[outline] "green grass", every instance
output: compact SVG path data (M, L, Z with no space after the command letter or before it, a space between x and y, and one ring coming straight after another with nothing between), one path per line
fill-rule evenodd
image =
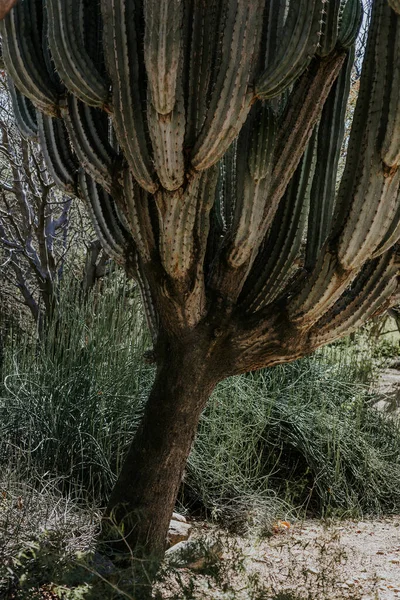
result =
M300 508L316 515L345 514L352 516L396 511L400 510L400 441L399 428L371 407L372 400L367 379L374 374L368 347L361 353L352 346L346 344L321 351L312 357L294 363L225 381L218 387L205 412L187 470L186 487L192 489L188 496L208 508L211 514L229 519L229 513L241 520L241 513L259 520L272 518L278 505ZM265 507L265 515L259 509Z
M34 343L30 338L10 339L4 353L3 375L0 393L0 464L16 463L21 472L36 473L40 476L58 477L67 486L72 486L100 501L108 492L122 461L124 452L137 425L153 374L141 359L148 343L137 291L121 284L120 275L114 274L106 284L100 295L91 294L86 304L82 303L74 282L63 289L59 302L59 318L52 326L41 343Z
M73 280L63 288L59 299L58 318L40 344L31 336L11 331L5 345L0 386L0 531L0 597L32 600L41 585L57 581L66 599L130 597L128 577L116 572L117 585L129 590L124 596L94 571L87 554L98 529L100 507L104 504L140 418L155 371L143 361L143 354L150 346L136 289L128 284L120 273L115 273L104 282L100 295L93 292L85 304ZM371 384L375 376L379 349L361 333L355 342L347 339L303 360L221 382L204 411L179 496L179 509L212 518L234 530L268 534L273 520L305 514L352 517L400 511L400 434L398 426L375 410ZM162 586L170 582L174 591L169 598L202 597L191 592L203 584L196 575L183 580L179 570L175 573L167 570ZM211 583L232 598L242 598L229 583L232 563L217 566ZM265 598L264 588L245 573L247 598ZM295 591L276 591L275 599L297 598ZM242 559L239 555L233 571L237 572ZM76 551L83 552L82 559L76 559Z
M268 530L271 520L297 510L327 515L336 514L359 515L398 511L400 507L400 439L398 427L371 407L370 381L374 376L373 348L360 337L356 346L349 340L322 350L311 357L289 364L224 381L216 389L202 417L197 438L186 471L179 499L182 508L241 527L246 523ZM150 346L136 290L118 272L104 282L101 294L93 293L84 305L73 282L63 288L58 305L59 318L39 345L30 338L9 337L4 350L3 376L0 385L0 466L34 482L58 481L60 490L100 505L105 501L139 421L154 374L153 369L144 363L143 354Z

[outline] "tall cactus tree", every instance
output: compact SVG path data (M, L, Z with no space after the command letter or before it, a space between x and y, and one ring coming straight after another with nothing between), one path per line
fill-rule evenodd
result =
M345 170L337 192L337 167L342 138L355 39L363 15L359 0L100 0L21 0L1 24L4 63L16 86L15 107L21 127L37 129L48 165L57 184L87 201L102 245L139 283L152 336L157 374L143 417L109 501L107 513L124 522L127 541L162 555L170 517L201 412L214 386L225 377L293 360L351 331L395 302L398 293L400 220L400 12L398 0L374 0L371 25Z

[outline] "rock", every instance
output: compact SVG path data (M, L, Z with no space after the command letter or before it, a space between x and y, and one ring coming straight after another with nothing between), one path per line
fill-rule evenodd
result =
M203 568L207 562L218 560L222 557L223 549L219 541L207 540L193 540L183 541L168 549L165 554L165 560L172 566L180 568L186 567L194 570L198 570Z
M187 540L189 538L191 529L191 525L185 522L173 519L172 519L170 523L168 534L168 546L171 547L179 543L179 542Z
M187 521L186 517L176 512L173 512L172 516L172 520L186 523Z

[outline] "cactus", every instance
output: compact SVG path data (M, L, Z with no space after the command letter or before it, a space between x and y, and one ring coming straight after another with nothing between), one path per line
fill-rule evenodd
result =
M158 373L141 423L105 512L124 522L129 542L142 544L147 550L160 554L164 550L166 531L201 410L216 383L225 377L295 359L359 327L363 322L396 302L398 291L400 220L400 15L398 0L375 0L359 93L343 176L336 194L338 165L355 43L362 16L361 0L102 0L99 6L86 0L20 0L1 25L4 62L16 88L13 97L17 121L26 135L39 135L49 168L58 184L86 200L102 244L139 284L153 341Z

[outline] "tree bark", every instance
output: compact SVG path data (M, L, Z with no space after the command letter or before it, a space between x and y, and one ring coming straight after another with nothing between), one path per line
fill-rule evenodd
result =
M135 557L161 559L165 551L168 528L186 463L196 432L201 413L218 379L216 368L217 361L212 361L207 352L210 348L210 341L191 334L187 339L178 342L165 344L159 360L156 378L145 409L144 416L128 452L120 474L110 498L103 521L103 538L110 535L109 521L123 527L123 539L111 541L112 548L124 552L131 550Z

